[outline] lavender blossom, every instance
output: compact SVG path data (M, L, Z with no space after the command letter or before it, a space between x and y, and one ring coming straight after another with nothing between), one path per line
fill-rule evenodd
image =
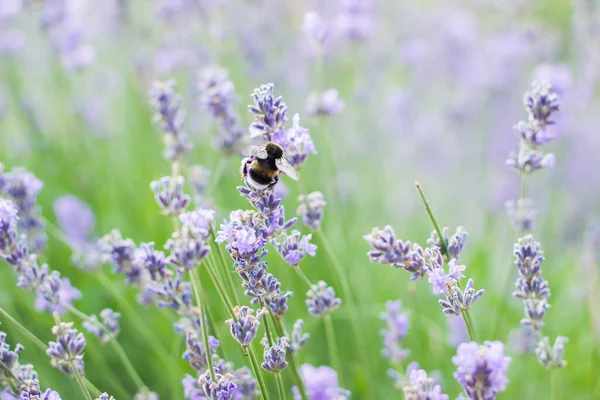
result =
M409 384L405 385L403 389L405 400L448 400L449 396L442 393L442 389L441 386L435 383L434 379L428 376L426 371L421 369L412 369L408 375L409 377Z
M18 211L12 202L0 197L0 255L4 258L9 256L12 251L12 247L16 245L18 237L17 233Z
M281 204L281 198L275 197L273 190L265 190L259 193L248 188L240 186L236 188L244 198L245 197L259 212L264 221L264 237L270 237L278 232L285 231L295 224L297 217L286 221L285 214L285 209Z
M21 386L19 394L19 400L61 400L60 395L55 391L48 389L42 393L41 391L39 381L35 379L25 381Z
M473 280L469 279L463 291L455 284L449 284L444 290L445 300L441 299L437 301L443 308L443 313L450 315L458 315L470 309L472 306L484 293L483 289L476 291L473 287Z
M184 130L183 125L185 117L185 112L181 107L181 101L179 96L175 94L174 90L175 84L173 80L166 82L155 82L149 92L149 103L151 107L155 112L153 121L162 132L165 146L164 157L170 161L176 161L182 158L191 149L191 145L188 135Z
M408 313L401 313L402 303L399 299L398 301L390 301L386 302L386 312L381 313L381 320L385 322L386 327L379 332L383 338L384 347L381 354L393 363L400 363L408 356L409 352L408 350L401 348L400 344L407 335L409 327Z
M242 396L242 398L249 400L253 400L258 398L259 394L257 382L254 378L250 370L246 367L242 367L237 370L233 373L234 377L234 381L237 385L235 392L235 398Z
M460 226L456 228L456 232L451 236L449 234L449 227L442 227L442 234L444 238L444 243L448 251L448 259L458 259L459 255L463 249L468 233ZM430 237L427 241L428 244L433 247L437 246L443 248L440 240L438 236L437 231L433 230L431 233Z
M158 180L152 181L150 185L151 190L154 192L156 202L161 208L161 213L164 215L177 216L183 213L187 207L190 201L190 197L183 192L184 178L181 176L171 177L173 176L165 176Z
M164 252L160 251L154 249L154 245L153 241L148 243L141 243L133 258L133 262L136 266L138 268L148 271L150 278L154 281L158 281L166 277L167 273L166 258Z
M69 195L59 197L55 200L53 208L56 216L58 225L65 234L71 246L78 250L82 250L88 242L94 230L95 220L94 214L89 205L84 202L75 196Z
M518 199L516 202L512 201L507 201L506 206L507 214L514 229L518 232L528 232L532 230L534 220L537 215L537 210L533 200L528 198L523 199Z
M200 102L202 107L216 120L219 133L216 143L217 148L227 153L235 153L240 151L244 142L244 133L239 124L239 118L235 109L237 103L237 99L233 82L229 78L228 73L225 69L218 67L208 67L198 73L197 86L200 96Z
M565 344L568 342L568 338L561 336L557 336L555 340L554 346L550 346L549 338L545 337L539 342L535 351L537 357L539 362L548 369L557 369L566 367L567 363L563 358L564 348Z
M466 268L466 266L456 264L456 259L452 258L448 263L448 274L445 273L444 266L444 261L439 247L433 247L425 250L426 267L428 272L428 281L432 286L433 294L437 294L444 293L448 287L454 284L459 279L464 278L464 274L462 273Z
M72 327L74 323L62 323L52 328L52 333L57 336L56 342L49 342L49 347L46 352L51 358L51 365L70 376L74 376L74 372L72 368L71 363L75 365L79 374L83 375L84 364L83 359L83 354L86 344L84 336Z
M190 365L193 368L199 372L206 371L208 367L205 347L201 340L199 339L198 334L194 329L190 328L185 330L186 338L186 350L183 355L183 359L187 361ZM209 338L209 347L211 356L216 355L216 350L220 344L218 340L211 336Z
M37 379L37 374L31 365L27 366L21 366L19 362L19 353L24 350L24 346L17 344L12 351L11 346L6 342L7 334L4 332L0 331L0 360L6 368L6 370L0 368L0 380L6 379L8 373L9 373L16 377L19 381L24 382L26 380L22 373L18 369L28 367L29 373L27 374L30 379Z
M318 192L312 192L307 195L300 195L298 198L300 205L298 206L297 213L302 219L303 223L308 227L315 230L320 227L326 202L323 193L316 191Z
M463 343L458 346L457 353L452 359L453 364L457 366L457 370L454 375L470 399L476 399L493 400L500 392L504 391L508 382L506 374L512 358L504 356L504 347L502 343L498 341L493 342L487 341L482 346L475 342Z
M454 314L447 316L446 320L449 333L448 336L448 343L453 346L457 346L468 341L469 340L468 333L466 326L462 317Z
M372 4L372 0L344 0L340 2L341 6L341 10L337 17L335 25L336 35L352 41L360 41L365 39L372 35L374 25L371 13Z
M311 336L308 333L304 332L303 333L304 321L300 319L294 323L292 332L290 340L290 352L295 353L305 346Z
M512 353L520 354L524 354L532 352L535 350L538 343L538 337L537 333L531 326L527 325L522 325L518 328L514 329L509 333L508 340L508 347Z
M210 246L208 242L210 234L211 225L214 219L214 210L203 209L199 209L191 212L184 213L179 216L181 223L181 230L173 233L172 237L167 243L165 247L171 251L169 262L187 269L195 268L206 256L210 250Z
M305 386L308 398L312 400L329 400L331 399L342 400L350 398L350 392L339 387L338 376L336 371L327 366L315 367L309 364L302 364L300 367L300 374ZM294 387L295 400L300 398L298 389Z
M543 319L546 309L549 308L548 299L550 295L550 291L547 281L543 280L541 266L544 259L539 243L535 241L530 234L519 239L514 246L515 264L519 273L519 277L515 285L516 289L513 293L513 297L522 299L525 311L525 317L521 321L521 325L530 325L537 331L544 326Z
M550 119L553 113L558 112L560 105L559 94L554 91L549 83L533 82L531 92L526 93L523 98L523 102L529 114L529 120L536 122L534 123L542 128L555 122Z
M320 48L329 36L329 28L319 15L319 14L314 11L307 11L304 16L302 25L302 29L306 35L309 40L318 48Z
M170 270L163 282L148 286L148 289L159 298L157 304L159 308L171 308L177 311L181 311L191 308L193 297L191 287L189 282L184 282L182 279L184 271L183 269L178 269L173 275Z
M532 173L541 169L554 167L555 162L555 158L554 154L544 154L543 152L525 147L521 147L518 152L511 152L508 159L506 161L506 165L512 167L521 173Z
M230 374L220 374L217 368L215 371L216 382L213 382L208 371L200 376L199 381L204 393L209 399L228 400L233 398L237 386L233 381L233 376Z
M121 314L108 308L101 311L100 313L101 323L95 315L91 315L91 321L84 321L82 325L87 331L100 339L102 344L114 339L118 336L120 328L119 321Z
M297 170L301 169L309 155L310 154L317 154L315 146L308 129L304 128L300 125L300 118L299 114L295 114L293 118L293 126L286 131L282 129L274 133L270 139L271 140L281 145L285 151L285 156L289 163Z
M317 92L311 93L307 98L305 108L306 113L310 116L315 117L325 117L339 114L344 110L345 106L344 101L340 99L337 89L331 88L321 93Z
M309 242L312 237L312 234L302 236L301 232L294 230L288 234L282 234L273 239L272 241L281 257L289 264L293 266L297 266L303 258L309 255L313 257L316 255L317 246Z
M254 101L254 105L249 105L248 108L251 113L254 114L255 120L249 127L250 137L258 137L262 136L265 140L270 141L273 135L283 130L287 117L287 106L283 101L283 97L274 98L273 92L275 84L269 83L260 86L260 88L255 89L252 95Z
M233 310L236 318L227 320L226 322L230 327L230 332L233 337L243 348L247 348L255 338L257 334L257 330L260 325L259 318L268 312L264 309L259 309L254 316L254 310L245 306L240 307L236 306Z
M109 395L109 394L105 392L101 394L96 400L117 400L114 397Z
M59 271L53 271L43 279L37 289L37 295L35 305L36 309L40 311L57 312L60 314L66 313L68 306L72 305L73 300L81 298L82 296L81 292L72 286L68 278L61 278Z
M305 301L308 308L308 312L316 316L323 316L335 310L341 305L342 301L340 298L336 298L333 287L327 286L326 282L320 280L318 283L312 285L312 289L307 292L308 299Z
M384 229L374 228L370 234L362 236L374 250L367 252L371 262L377 262L381 264L390 264L396 268L403 267L410 264L413 259L413 253L411 247L411 243L407 241L406 243L401 240L397 240L393 228L387 224Z
M113 267L113 273L117 274L120 273L125 274L127 283L135 285L141 283L142 274L142 270L139 265L135 262L136 254L136 244L130 239L123 239L121 232L117 230L113 230L102 238L97 244L102 251L102 257L104 261L110 263Z
M262 345L265 346L264 353L264 358L265 362L261 363L261 367L266 370L273 373L279 373L285 369L288 364L286 360L286 349L290 346L286 337L277 337L277 343L270 347L268 341L265 337L261 342Z

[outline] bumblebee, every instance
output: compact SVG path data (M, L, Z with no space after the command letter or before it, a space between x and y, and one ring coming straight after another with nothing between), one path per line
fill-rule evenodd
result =
M282 146L273 142L269 142L261 146L251 146L246 152L247 157L242 160L241 171L242 176L248 186L257 191L262 191L275 185L279 180L279 173L283 172L294 180L298 180L299 176L297 172L284 157L285 154Z

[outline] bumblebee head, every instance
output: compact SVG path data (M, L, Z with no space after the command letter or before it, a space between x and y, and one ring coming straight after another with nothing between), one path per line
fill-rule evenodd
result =
M264 145L267 152L269 158L278 159L283 158L284 154L284 149L278 144L273 142L269 142Z

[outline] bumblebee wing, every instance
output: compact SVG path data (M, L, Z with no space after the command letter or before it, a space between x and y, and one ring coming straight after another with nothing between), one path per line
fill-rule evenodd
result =
M262 159L266 159L268 156L268 154L265 146L250 146L243 150L243 155L250 157L254 157Z
M298 180L299 179L299 175L298 173L290 163L284 158L280 158L275 160L275 161L277 168L294 180Z

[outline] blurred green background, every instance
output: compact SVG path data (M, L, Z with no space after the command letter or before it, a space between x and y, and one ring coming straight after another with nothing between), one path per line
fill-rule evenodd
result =
M518 327L523 312L521 303L510 296L516 275L511 250L516 237L500 204L517 192L520 178L505 167L502 158L486 157L487 130L485 122L463 134L450 133L452 141L429 145L394 130L394 121L380 125L388 88L409 86L411 77L400 60L382 59L374 47L386 45L380 40L348 46L326 59L320 73L313 59L299 66L303 79L283 60L293 52L291 38L301 36L301 18L309 3L258 2L257 8L280 7L285 18L271 21L272 33L258 44L269 61L253 71L233 35L214 42L201 35L199 41L209 54L208 59L190 70L159 72L132 63L139 47L152 46L153 40L141 41L143 36L160 37L162 26L152 25L153 15L146 1L133 1L127 25L98 44L98 63L93 69L67 74L34 26L39 1L30 5L23 22L30 40L19 55L0 57L0 76L7 113L0 121L0 159L6 167L25 166L45 183L39 199L46 219L55 221L51 206L58 195L73 194L90 204L96 215L98 237L116 228L136 242L155 241L160 248L173 231L169 219L160 215L148 182L170 173L170 167L163 158L160 134L152 123L146 94L152 80L173 77L182 93L194 146L188 160L214 170L220 161L226 162L225 174L215 185L214 199L219 220L227 218L230 210L250 207L238 194L240 158L218 155L210 143L216 133L211 123L193 123L200 111L194 99L194 71L215 62L228 69L240 99L238 108L245 127L251 120L245 108L253 88L272 80L293 113L301 112L306 94L319 86L337 88L346 104L344 112L324 123L303 118L302 124L310 130L320 154L310 157L301 176L308 191L321 190L328 200L323 227L349 277L361 313L370 359L369 369L359 363L346 305L332 314L342 361L341 386L352 391L355 399L398 398L402 396L385 373L389 364L381 355L380 316L386 300L401 299L410 316L411 329L403 345L424 370L441 372L445 392L454 399L461 389L452 376L455 347L448 343L447 321L425 280L410 283L404 271L369 262L363 236L375 226L393 225L399 238L426 244L431 227L413 184L419 179L439 222L452 230L460 224L470 233L462 260L477 287L487 291L472 310L478 340L506 340L510 331ZM599 209L592 194L583 217L577 217L580 196L562 188L566 175L560 172L561 156L568 157L569 138L554 145L559 163L557 170L532 177L530 193L545 202L534 231L545 252L544 275L552 290L544 333L552 339L560 334L570 338L565 357L569 365L558 373L561 399L600 399L598 327L592 325L600 305L593 302L598 282L589 279L596 266L593 246L583 235ZM185 348L184 339L174 333L168 313L142 307L135 302L136 289L127 287L120 277L111 278L130 302L132 309L124 311L95 276L71 266L71 250L50 233L48 249L41 259L66 277L85 295L74 304L90 315L108 306L122 313L120 341L145 382L164 399L183 399L181 378L192 371L180 355ZM501 17L471 1L459 6L476 14L483 30L523 20L553 32L558 43L554 61L571 62L575 44L572 40L574 6L566 0L530 1L517 15ZM299 356L301 363L329 364L322 321L307 314L304 302L305 285L271 249L268 268L280 279L285 289L293 291L287 324L303 317L311 339ZM89 335L85 359L87 379L119 399L133 396L136 387L127 379L114 352ZM34 295L17 289L9 266L1 267L0 305L45 342L51 339L52 315L33 310ZM549 374L532 355L510 354L514 358L509 369L509 386L501 399L550 398ZM0 320L10 343L26 345L21 361L35 364L43 386L55 389L66 399L79 398L75 383L50 366L49 359L7 321ZM76 111L74 106L82 93L89 98L98 98L109 107L103 117L107 130L99 135ZM311 281L326 280L341 292L318 238L318 254L301 265ZM403 23L400 4L376 4L379 32ZM218 17L225 21L253 7L245 2L234 2L215 14L208 13L196 21L199 26ZM226 357L238 367L247 363L230 337L225 323L218 327ZM532 61L523 65L518 85L509 89L514 101L518 103L529 82ZM157 357L157 350L138 333L141 328L151 332L171 357L168 364ZM284 202L290 216L295 214L297 189L284 178L290 193ZM210 307L219 322L228 318L211 287ZM507 141L513 140L511 126L526 114L518 109L514 119L503 120ZM422 99L435 99L443 93L423 91ZM435 161L439 154L450 153L451 163ZM425 10L437 2L412 2ZM593 175L587 193L598 193ZM249 15L246 23L252 25L259 11ZM275 394L275 381L268 376L269 387Z

